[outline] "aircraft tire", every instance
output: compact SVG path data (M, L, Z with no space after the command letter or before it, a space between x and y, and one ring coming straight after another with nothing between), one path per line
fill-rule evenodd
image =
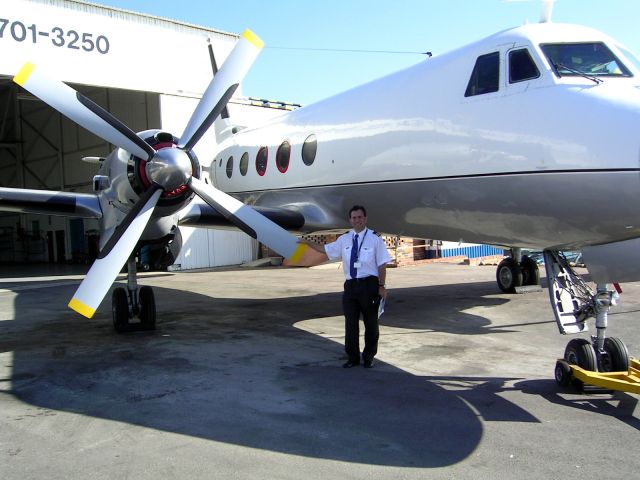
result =
M155 330L156 326L156 314L155 297L152 288L148 286L142 286L139 291L139 295L140 311L139 316L143 330Z
M567 361L565 360L558 360L556 363L554 374L556 381L560 386L564 387L568 387L571 383L572 378L571 369Z
M127 293L125 289L121 287L118 287L113 290L112 299L112 314L114 330L118 333L123 333L127 331L129 326L128 318L129 320L128 302Z
M607 337L604 341L604 349L607 354L606 356L602 357L601 367L603 372L613 372L628 371L629 367L629 354L626 345L619 338L613 337Z
M597 371L597 364L595 351L592 344L588 341L584 339L579 338L569 341L565 349L564 359L569 364L573 364L589 371ZM580 391L584 391L584 383L580 380L573 378L572 383L576 390Z
M540 285L540 277L539 268L537 264L534 260L526 255L522 257L520 264L523 276L523 285Z
M516 287L522 286L523 282L523 274L520 266L513 258L509 257L501 261L497 268L496 277L499 288L506 293L514 293Z

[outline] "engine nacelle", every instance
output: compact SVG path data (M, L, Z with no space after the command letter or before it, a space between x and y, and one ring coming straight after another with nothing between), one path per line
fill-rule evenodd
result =
M182 237L179 229L175 229L174 233L157 240L141 242L138 251L138 262L142 270L166 270L168 266L172 265L178 257L182 247Z
M186 185L182 185L170 191L165 191L160 198L154 212L153 217L168 216L174 214L185 206L195 195ZM147 161L131 155L129 158L127 166L127 177L132 189L139 196L151 186L152 182L147 176L146 167ZM155 129L141 132L137 134L153 148L157 151L166 148L174 148L177 146L179 139L169 133ZM200 178L201 172L200 164L196 156L193 152L185 152L190 160L192 169L191 174L196 178Z

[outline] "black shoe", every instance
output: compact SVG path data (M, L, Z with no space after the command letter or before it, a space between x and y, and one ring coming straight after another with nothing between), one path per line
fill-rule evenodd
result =
M364 363L364 368L372 368L373 366L373 360L365 360Z
M350 360L343 364L343 368L351 368L360 364L358 361L352 361Z

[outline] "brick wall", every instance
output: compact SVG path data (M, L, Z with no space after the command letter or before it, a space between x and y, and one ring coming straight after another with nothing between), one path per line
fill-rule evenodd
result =
M440 258L440 248L441 242L436 240L426 240L409 238L390 235L381 235L382 238L392 259L390 266L403 266L424 263L442 262L453 263L460 263L470 260L465 256L453 256L445 258ZM301 235L300 238L314 243L323 244L335 241L342 233L332 234L311 234ZM498 262L503 256L487 257L472 259L472 264L488 263L492 264ZM276 253L261 244L261 257L279 257Z

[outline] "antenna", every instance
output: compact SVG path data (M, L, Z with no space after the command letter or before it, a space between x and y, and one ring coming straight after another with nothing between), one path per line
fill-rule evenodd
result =
M555 0L542 0L542 8L540 20L540 23L550 23L551 21L551 17L554 4Z

